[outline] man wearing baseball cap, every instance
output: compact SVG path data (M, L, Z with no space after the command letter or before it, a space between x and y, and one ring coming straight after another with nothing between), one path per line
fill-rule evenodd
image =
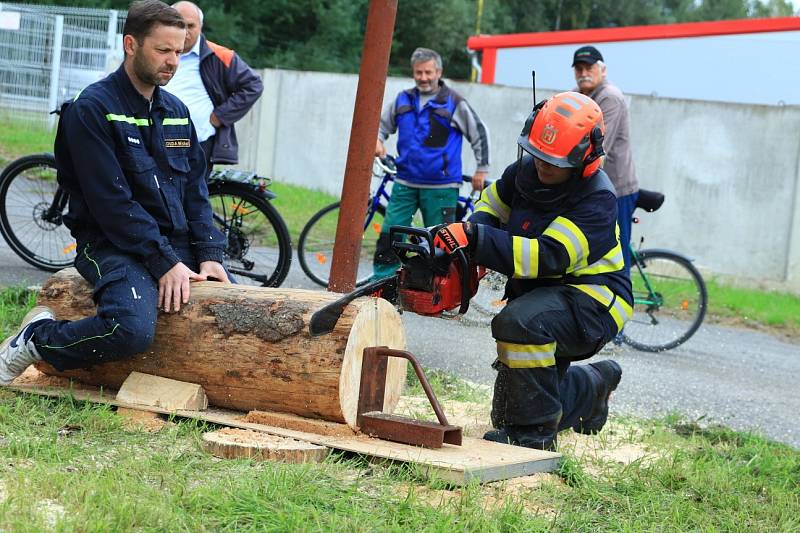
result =
M629 114L623 93L606 79L606 66L599 50L593 46L583 46L574 52L572 65L577 86L576 91L588 96L598 104L602 111L605 124L605 134L603 145L606 157L603 167L616 189L618 208L618 221L620 229L620 240L625 261L625 270L630 271L631 259L628 244L630 240L632 215L639 193L639 187L631 152Z

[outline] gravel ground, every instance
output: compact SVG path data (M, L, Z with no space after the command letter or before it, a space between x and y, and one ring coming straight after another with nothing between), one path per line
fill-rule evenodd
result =
M679 413L702 424L719 423L738 430L754 430L778 441L800 448L800 393L795 380L800 374L800 350L798 346L767 334L745 329L706 324L687 343L671 351L655 354L640 352L624 346L604 350L593 359L614 358L623 367L623 378L610 403L612 413L649 417ZM495 345L491 337L488 321L481 318L462 322L428 319L405 313L403 319L408 331L409 350L421 359L423 365L447 370L479 383L492 384L495 372L489 367L495 355Z
M719 423L738 430L753 430L800 449L800 389L794 381L800 374L800 346L765 333L732 327L705 324L695 336L682 346L668 352L657 354L639 352L623 346L604 351L595 358L614 358L623 366L623 378L611 401L611 413L650 417L673 413L680 413L703 424ZM495 372L489 367L496 353L487 318L471 312L464 320L445 320L419 317L408 312L403 315L410 350L425 366L443 369L475 382L492 384ZM4 244L0 242L0 285L41 283L48 275L24 264ZM304 276L295 259L285 287L316 288Z

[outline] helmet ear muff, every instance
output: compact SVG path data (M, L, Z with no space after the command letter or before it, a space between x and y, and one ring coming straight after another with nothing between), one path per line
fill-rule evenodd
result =
M548 100L543 100L534 106L532 111L524 123L522 131L520 137L525 139L529 138L532 127L539 112L544 106Z
M588 178L599 169L602 161L601 159L605 154L603 147L604 134L602 130L599 126L595 126L591 131L590 136L590 142L591 150L584 160L583 167L582 178Z

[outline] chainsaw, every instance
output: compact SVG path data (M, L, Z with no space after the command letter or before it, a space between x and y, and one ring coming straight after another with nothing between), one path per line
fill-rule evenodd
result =
M457 309L456 316L467 312L470 300L477 291L479 281L485 274L485 268L472 263L464 248L457 249L453 254L449 254L433 245L434 236L429 229L401 226L392 226L389 232L393 250L402 264L395 275L375 281L356 289L315 312L309 321L309 331L312 337L331 332L346 306L360 296L372 296L384 298L403 310L424 316L439 317L452 317L451 311Z

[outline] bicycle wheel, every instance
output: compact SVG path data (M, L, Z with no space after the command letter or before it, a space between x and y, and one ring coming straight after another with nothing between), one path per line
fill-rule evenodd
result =
M634 317L626 323L623 332L623 341L636 349L649 352L659 352L675 348L690 338L699 328L704 318L707 307L707 290L701 275L691 262L681 255L664 250L644 250L637 253L638 258L634 263L631 274L634 296Z
M338 221L340 201L325 207L312 216L302 230L298 242L298 258L302 269L311 280L324 287L328 286L330 275L330 269L333 256L333 249ZM362 239L356 286L364 285L369 279L372 273L372 260L375 250L376 243L381 231L385 209L383 205L379 205L376 211L372 215L368 212Z
M0 176L0 231L11 249L26 262L45 271L54 272L72 265L76 254L76 243L61 219L67 208L67 195L59 188L56 178L55 159L52 154L37 154L18 159L10 164Z
M239 284L258 285L278 288L285 279L290 269L292 251L289 233L285 223L273 205L254 189L246 185L221 181L209 183L209 195L215 223L226 236L225 264Z
M506 303L503 299L507 277L502 274L492 270L487 270L486 274L479 283L478 290L471 300L471 307L483 314L489 316L493 316L502 310Z

